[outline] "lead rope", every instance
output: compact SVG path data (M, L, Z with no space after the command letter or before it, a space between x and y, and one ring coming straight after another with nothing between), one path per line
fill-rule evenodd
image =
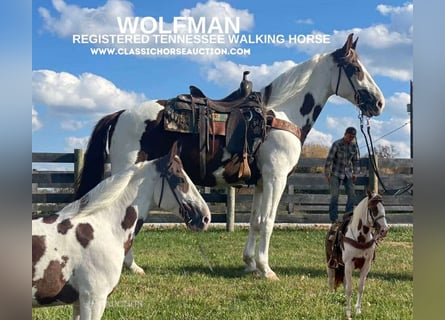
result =
M380 184L384 190L384 192L396 196L402 194L412 188L413 184L411 183L407 184L407 185L396 190L391 190L387 189L380 176L375 159L374 148L370 131L369 117L366 118L367 126L367 132L368 136L365 134L363 127L364 118L363 113L359 113L360 125L360 129L364 137L366 146L368 151L369 158L375 174ZM369 144L368 142L368 138L369 136Z

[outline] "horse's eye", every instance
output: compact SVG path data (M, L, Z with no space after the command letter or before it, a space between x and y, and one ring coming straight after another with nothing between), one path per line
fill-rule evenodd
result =
M181 184L185 183L185 179L182 177L178 177L177 181L178 181L179 184Z
M352 76L353 75L361 72L361 71L360 67L352 64L348 64L345 69L345 71L348 76Z

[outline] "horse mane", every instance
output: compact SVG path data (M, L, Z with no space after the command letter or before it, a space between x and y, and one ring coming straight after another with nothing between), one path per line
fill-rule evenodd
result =
M354 214L353 213L351 224L355 224L354 225L358 224L358 219L362 218L360 214L355 214L357 212L365 212L367 211L368 201L368 197L364 197L354 209Z
M269 85L261 89L262 95L265 96L265 91L271 88L271 94L265 107L267 109L273 109L280 105L284 104L288 100L297 95L305 88L314 70L314 66L324 57L329 54L319 54L314 56L310 59L292 67L273 80ZM276 88L280 88L279 93Z
M133 165L129 168L113 175L110 177L102 181L95 187L80 199L73 202L62 209L59 213L59 219L61 220L69 218L77 218L86 216L104 207L109 205L117 199L126 195L123 195L132 179L144 166L144 162L140 162Z

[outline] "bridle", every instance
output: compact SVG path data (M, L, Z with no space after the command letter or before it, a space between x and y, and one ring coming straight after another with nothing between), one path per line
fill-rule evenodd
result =
M176 201L179 206L179 212L187 226L189 226L193 219L190 217L188 207L180 201L178 196L175 190L178 183L177 181L173 181L173 178L176 178L179 182L179 183L183 182L183 178L175 175L170 171L171 163L169 163L161 172L162 184L161 191L158 203L158 205L160 208L164 193L165 180L173 194Z
M351 78L354 73L352 71L351 75L346 69L347 62L343 59L342 61L337 64L338 68L338 76L336 88L335 93L335 95L338 95L338 91L340 83L342 71L343 70L345 74L347 79L351 86L354 92L354 97L356 105L359 106L360 104L360 95L358 91L354 85Z
M371 247L374 243L377 244L381 241L382 237L380 233L381 226L378 222L378 220L386 218L384 214L381 214L376 217L373 214L373 210L376 209L376 206L369 206L370 201L376 201L382 203L381 199L375 199L375 196L368 200L367 215L367 222L369 222L369 217L371 218L372 224L372 228L376 229L377 233L372 232L373 238L369 241L364 243L362 242L358 242L355 237L353 232L353 238L345 236L342 239L342 241L348 243L356 248L361 249L367 249Z
M375 199L375 197L372 197L372 198L368 200L368 207L367 214L371 219L372 223L372 227L377 231L374 234L376 244L380 244L379 243L383 237L382 237L380 232L381 226L378 222L381 219L386 219L385 214L381 214L376 216L373 214L374 210L378 210L376 205L379 203L383 203L381 199ZM374 201L378 202L375 206L369 206L370 201Z
M367 213L369 217L370 217L374 228L376 228L376 225L379 226L381 225L378 222L378 220L386 218L384 214L381 214L376 217L375 217L373 213L375 208L376 210L377 208L377 206L371 206L373 207L368 206L368 213ZM368 200L368 203L373 200L372 198ZM383 202L380 200L376 200L380 203Z

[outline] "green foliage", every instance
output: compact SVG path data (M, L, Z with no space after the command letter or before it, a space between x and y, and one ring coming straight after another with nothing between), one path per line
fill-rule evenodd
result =
M342 287L333 293L328 290L324 253L324 240L327 230L322 228L275 228L270 246L270 264L281 280L274 282L243 272L242 252L247 235L247 229L239 228L231 234L220 228L213 228L207 232L195 233L179 227L159 229L144 229L138 236L134 244L136 261L146 272L147 276L138 276L124 270L119 284L109 299L103 319L315 319L344 319L345 296ZM386 239L378 247L375 260L365 284L365 291L362 304L362 314L355 319L413 319L413 228L392 227ZM68 319L71 315L71 306L37 309L32 310L33 319ZM354 274L354 285L358 278L357 270ZM355 303L356 291L352 295Z

